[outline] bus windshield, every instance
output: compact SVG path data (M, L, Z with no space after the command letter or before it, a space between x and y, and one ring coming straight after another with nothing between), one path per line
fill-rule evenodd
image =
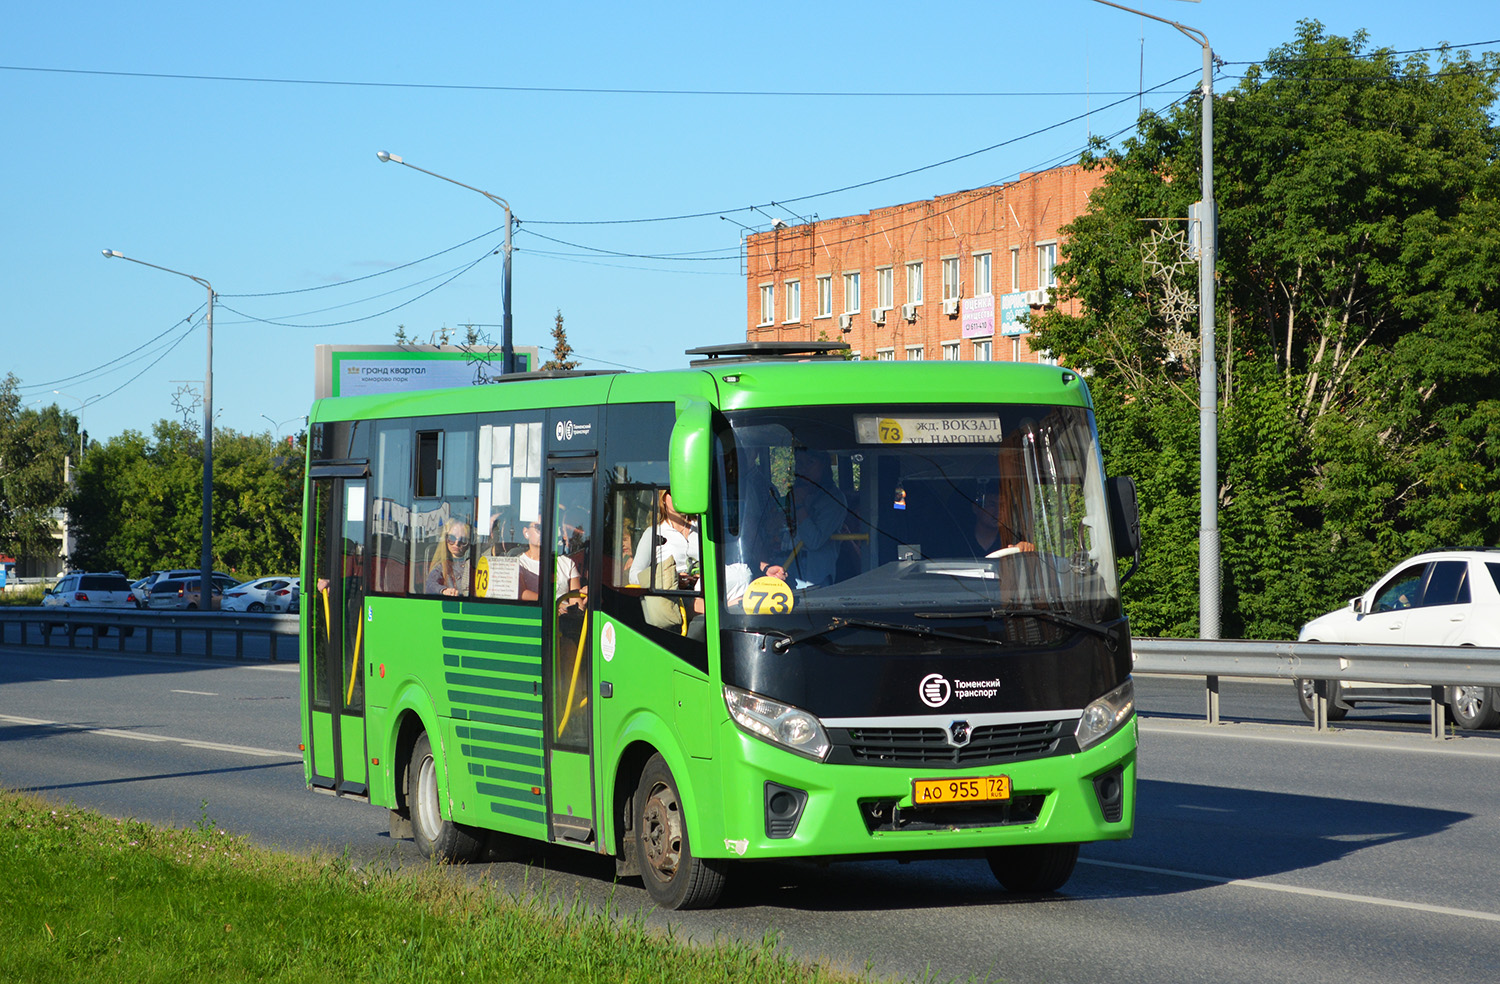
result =
M1119 591L1099 449L1091 412L1077 407L1002 405L886 406L873 404L729 411L716 429L716 537L722 569L719 602L726 627L780 633L831 618L897 617L904 623L1036 611L1096 624L1120 617Z

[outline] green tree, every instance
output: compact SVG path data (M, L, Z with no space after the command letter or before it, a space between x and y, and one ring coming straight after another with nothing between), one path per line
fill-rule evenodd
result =
M1500 79L1500 58L1443 50L1436 61L1370 48L1363 33L1341 39L1304 20L1294 41L1271 52L1215 109L1215 181L1219 215L1217 363L1220 422L1218 481L1226 635L1288 637L1305 618L1336 606L1401 557L1427 547L1500 541L1500 412L1494 382L1500 363L1500 153L1490 115ZM1070 228L1058 272L1062 296L1081 298L1084 314L1074 317L1054 311L1035 319L1035 344L1090 372L1110 471L1138 476L1147 553L1142 575L1128 585L1133 618L1144 633L1196 632L1198 355L1195 318L1179 331L1163 315L1174 292L1196 293L1191 268L1170 282L1149 275L1142 257L1156 226L1142 216L1185 216L1199 189L1201 113L1191 101L1167 116L1146 115L1123 147L1097 148L1084 162L1110 167L1104 187Z
M119 569L137 573L170 567L197 567L201 546L202 443L191 428L165 419L157 423L150 438L131 430L91 449L68 504L78 538L73 564L92 569ZM269 434L247 435L228 430L214 433L213 560L216 569L231 571L243 578L299 569L301 496L304 459L300 448L278 445Z
M567 340L564 325L564 319L559 308L556 314L552 335L554 344L551 358L542 364L540 369L544 371L570 371L578 367L579 362L570 358L573 351Z
M54 510L62 505L65 494L65 461L70 455L76 459L80 441L78 418L54 405L39 409L23 408L18 394L19 378L8 372L0 383L0 552L19 556L53 551Z

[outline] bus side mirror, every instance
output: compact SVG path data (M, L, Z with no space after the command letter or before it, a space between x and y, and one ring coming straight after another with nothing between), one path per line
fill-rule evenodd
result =
M679 412L671 434L669 466L670 489L674 508L684 514L692 515L706 513L709 503L709 489L711 454L711 408L706 402L693 401L686 404Z
M1133 479L1129 477L1114 477L1107 480L1107 488L1114 549L1117 557L1127 556L1131 558L1131 566L1122 579L1122 583L1135 573L1139 565L1141 543L1137 493Z

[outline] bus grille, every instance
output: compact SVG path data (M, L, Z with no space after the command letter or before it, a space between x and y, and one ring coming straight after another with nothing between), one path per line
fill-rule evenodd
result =
M835 729L832 738L837 758L863 764L889 766L967 767L1047 756L1057 752L1073 721L1056 720L975 727L968 745L953 747L942 728L862 728Z

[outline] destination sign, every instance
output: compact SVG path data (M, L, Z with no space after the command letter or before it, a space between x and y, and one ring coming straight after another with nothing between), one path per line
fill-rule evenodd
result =
M993 415L957 415L915 416L866 414L855 416L856 438L860 444L941 444L998 443L1002 436L1000 419Z

